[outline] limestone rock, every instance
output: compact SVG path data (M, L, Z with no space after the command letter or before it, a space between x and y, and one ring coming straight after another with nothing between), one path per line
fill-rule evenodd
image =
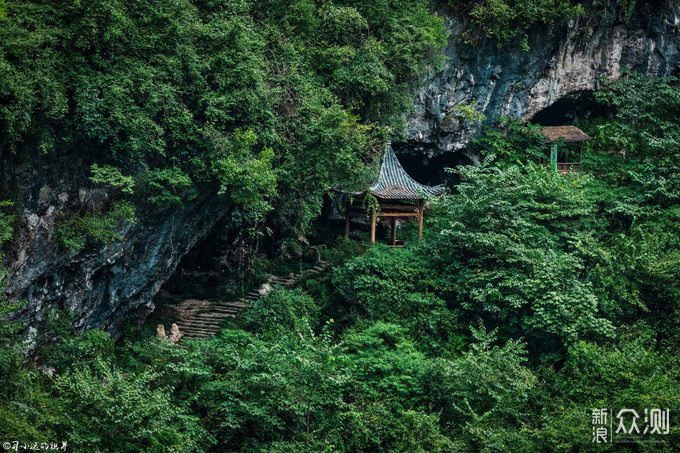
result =
M319 262L321 258L320 254L317 247L313 246L311 246L306 249L304 256L305 261L314 264Z
M168 337L167 337L164 326L163 324L158 324L156 330L156 337L161 339L163 341L167 340Z
M512 116L528 119L559 101L573 105L572 114L586 118L590 112L582 100L599 87L599 78L603 76L617 78L624 66L640 72L661 77L673 74L680 68L680 35L675 24L680 23L680 3L667 1L638 2L630 21L626 22L621 15L616 2L609 2L597 20L589 13L572 21L566 26L551 30L545 26L534 26L529 36L530 51L524 51L517 45L498 48L495 41L484 39L475 47L463 44L459 38L467 25L454 18L446 18L446 27L450 33L445 53L447 59L441 72L433 73L415 96L415 112L407 116L406 142L392 144L396 152L417 155L433 155L449 152L463 153L468 161L476 162L478 156L467 154L468 143L479 134L484 126L495 124L497 116ZM475 110L487 117L483 124L470 124L455 116L454 106L475 104ZM563 118L565 124L573 118Z
M28 301L13 318L27 322L26 335L34 337L50 312L61 306L72 312L76 330L104 327L115 338L121 337L124 320L132 315L141 323L154 309L152 298L174 271L179 262L196 243L204 238L215 224L225 216L231 206L227 196L216 196L216 188L200 187L198 197L170 210L152 204L142 199L135 200L136 223L120 223L117 230L124 240L107 243L89 239L82 250L70 250L59 242L57 232L65 219L75 213L106 206L112 195L99 188L92 188L92 184L86 177L89 167L77 168L84 163L76 150L70 155L42 156L37 153L31 156L32 169L24 169L7 156L0 154L0 192L15 186L17 206L22 210L19 220L22 225L18 228L12 250L5 253L5 265L8 271L6 293L11 299Z
M264 296L270 292L272 288L268 283L263 283L258 290L258 292L260 296Z
M170 331L170 335L169 338L172 343L175 343L179 342L184 335L180 330L176 323L172 323Z

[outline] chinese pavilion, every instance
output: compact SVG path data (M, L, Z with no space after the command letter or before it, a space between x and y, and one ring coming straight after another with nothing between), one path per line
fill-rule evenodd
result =
M550 163L556 171L562 174L574 171L580 171L583 151L583 142L594 140L575 126L548 126L543 129L542 134L545 136L544 143L551 145L550 158ZM580 149L576 150L570 147L566 147L558 156L558 143L581 143Z
M378 199L379 209L370 208L370 235L371 243L375 243L375 233L377 216L391 218L392 228L391 245L397 246L396 234L397 218L418 217L418 238L422 238L424 204L426 198L439 195L444 191L445 184L434 186L428 186L417 182L405 171L388 142L386 145L377 180L371 186L367 191L353 194L363 196L368 192ZM351 202L348 198L346 209L345 236L349 237L351 218Z

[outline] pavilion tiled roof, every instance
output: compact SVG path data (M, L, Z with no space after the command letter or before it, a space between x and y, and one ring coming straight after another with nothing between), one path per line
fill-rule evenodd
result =
M444 190L446 184L442 184L435 186L430 186L419 183L408 175L397 158L390 144L388 142L381 165L378 180L370 187L369 191L376 197L387 199L422 199L428 196L435 196L441 194Z
M553 143L561 140L566 143L575 142L592 141L593 139L575 126L548 126L543 129L542 133L545 137L544 143Z

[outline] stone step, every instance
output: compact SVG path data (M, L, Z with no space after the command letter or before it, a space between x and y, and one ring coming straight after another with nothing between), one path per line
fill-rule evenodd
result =
M240 306L236 306L223 303L216 303L218 302L214 303L209 307L205 307L202 311L209 311L215 309L227 309L235 311L233 312L237 312L240 310L246 307Z
M194 315L194 317L198 316L202 316L209 315L218 311L229 314L230 315L234 315L239 312L232 309L224 308L215 308L215 309L198 313Z
M235 316L241 311L231 308L215 307L209 312L214 313L218 313L225 314L233 316Z
M219 314L210 312L212 313L208 313L198 314L187 320L189 322L196 320L197 321L204 321L213 322L217 323L229 317L233 317L233 314Z
M213 326L204 326L197 324L188 324L180 328L180 332L185 332L202 331L208 329L208 330L212 330Z
M216 302L212 305L214 306L218 306L233 307L236 309L240 309L248 307L248 305L246 302L245 298L242 298L236 301L228 301L230 302L223 301Z
M191 320L189 325L210 327L219 328L222 324L225 318L203 318Z
M258 289L253 289L244 296L236 301L219 301L209 302L205 305L198 307L189 318L179 322L177 324L184 336L183 338L189 340L211 338L218 332L223 321L228 318L237 316L244 308L248 308L251 303L260 299L261 295ZM286 287L293 286L302 277L316 275L327 270L330 264L324 261L319 261L310 269L286 277L273 275L269 277L269 284L273 287L282 286ZM207 301L192 301L194 304Z
M185 338L186 337L201 335L214 335L215 331L209 330L211 331L205 330L187 330L185 334Z
M195 332L188 332L183 336L182 340L191 340L206 339L214 337L217 332L218 331L197 331Z
M231 314L235 316L241 313L242 309L236 309L232 307L216 306L218 307L214 307L211 311L215 312L226 313Z
M215 301L214 306L227 306L237 308L235 309L241 308L245 308L248 306L247 304L242 302L243 298L238 301L228 302L216 302Z
M206 328L213 329L220 329L220 322L192 321L185 324L178 325L180 332L184 329L202 329Z
M213 334L217 332L217 330L197 329L193 329L191 330L187 330L185 334L187 336L199 335L208 334Z
M200 322L204 323L217 325L221 324L221 322L229 317L232 317L232 315L223 316L217 315L209 315L207 316L195 317L190 320L190 322Z
M185 340L183 339L190 340L195 340L201 338L210 338L215 336L215 334L211 332L212 333L195 333L190 335L188 334L181 339Z
M188 331L185 333L185 337L191 337L198 336L209 335L211 336L216 334L219 330L195 330L191 331Z
M229 316L209 316L198 318L194 318L189 322L198 322L206 324L220 325L221 323L229 317L234 317L231 315L227 315Z
M180 330L184 329L207 328L219 327L219 322L198 320L193 319L189 320L183 324L178 326Z

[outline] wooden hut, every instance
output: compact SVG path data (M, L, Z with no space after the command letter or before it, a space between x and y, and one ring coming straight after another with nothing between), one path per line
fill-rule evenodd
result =
M392 226L391 245L397 246L396 231L398 218L418 218L418 238L422 238L424 206L425 198L439 195L445 190L445 184L430 186L419 183L409 176L402 166L391 147L391 143L387 142L381 164L379 174L377 179L366 192L355 193L354 195L365 196L368 191L378 200L379 212L371 207L370 214L370 233L371 243L375 243L376 220L378 216L391 219ZM345 236L349 237L352 207L348 198L346 209Z
M545 137L544 142L551 145L550 150L550 163L556 171L562 174L580 171L582 162L583 146L583 142L590 141L593 139L575 126L548 126L543 129L542 133ZM578 150L569 145L560 153L558 153L558 143L564 143L568 144L575 143L579 143Z

